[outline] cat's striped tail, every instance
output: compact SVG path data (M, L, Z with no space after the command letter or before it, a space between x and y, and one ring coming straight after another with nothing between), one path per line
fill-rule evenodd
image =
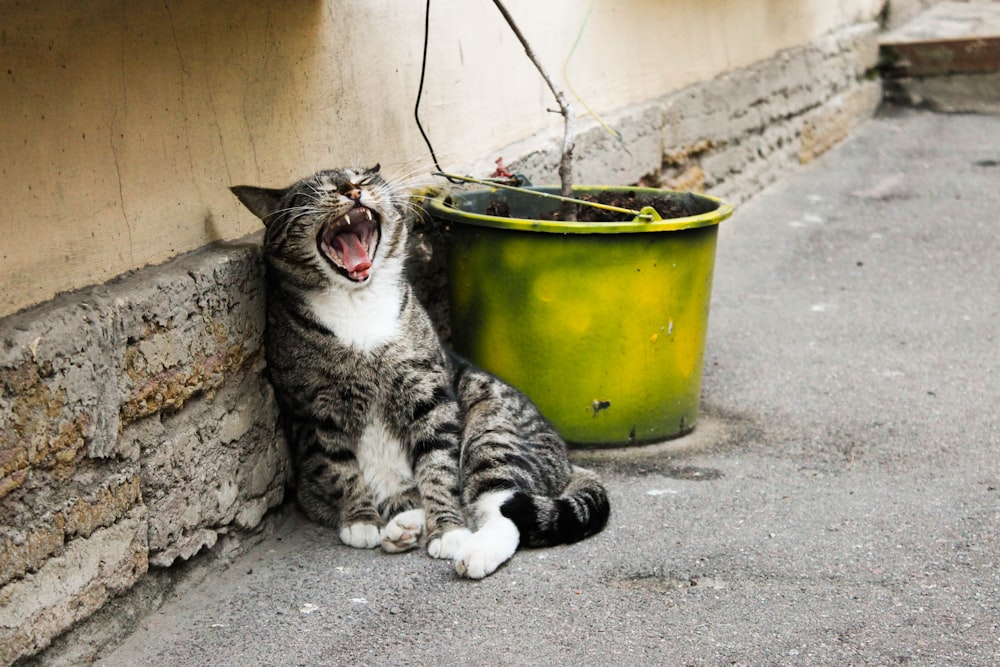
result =
M501 514L511 520L520 531L520 547L545 547L576 542L599 532L604 528L609 518L610 508L606 491L596 474L583 468L573 466L570 482L559 497L532 495L518 490L500 508Z

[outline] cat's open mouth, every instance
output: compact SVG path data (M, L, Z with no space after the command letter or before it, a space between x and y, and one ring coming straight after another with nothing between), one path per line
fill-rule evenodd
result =
M350 210L346 215L326 223L321 230L318 239L318 247L321 254L342 274L351 280L358 282L365 282L369 277L380 234L380 217L371 209L359 205Z

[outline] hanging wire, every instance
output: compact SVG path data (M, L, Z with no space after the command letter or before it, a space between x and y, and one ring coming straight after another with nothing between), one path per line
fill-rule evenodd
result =
M426 0L423 45L420 76L414 109L414 117L418 128L428 148L437 171L434 175L443 177L453 184L475 183L563 201L635 215L635 221L661 221L659 213L649 205L638 211L616 207L591 201L553 195L529 189L507 185L495 179L479 179L447 173L441 168L431 142L421 123L419 116L419 108L424 86L429 38L430 10L431 0ZM575 41L564 63L564 78L568 79L566 68L581 38L590 16L594 1L591 2ZM590 112L601 123L606 130L622 142L622 135L606 124L596 113ZM506 11L501 3L495 3L507 17ZM578 94L572 91L579 101L590 111ZM513 180L519 185L520 176L515 175ZM502 163L498 160L498 172L502 167Z
M569 75L569 64L581 40L589 21L595 4L595 0L590 0L589 4L575 39L564 61L562 71L564 80L570 91L581 105L601 126L604 130L618 141L627 154L631 154L624 142L622 134L617 130L613 128L599 115L592 109L574 87Z
M438 172L444 172L438 161L437 157L431 142L421 123L419 115L419 109L424 85L426 70L429 35L430 11L431 0L426 1L424 28L424 36L420 76L414 111L414 117L418 128L427 146L432 158L434 164ZM460 184L461 182L448 177L448 181L454 184Z

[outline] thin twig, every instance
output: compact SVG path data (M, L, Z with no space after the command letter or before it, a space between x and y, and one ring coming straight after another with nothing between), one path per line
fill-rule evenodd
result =
M537 69L553 94L559 106L560 112L564 119L564 135L558 171L561 185L560 195L564 197L572 197L572 164L574 145L574 113L563 92L555 83L537 57L513 18L500 0L492 0L522 45L528 57ZM571 204L565 204L562 208L562 220L576 220L575 210Z
M503 189L521 193L529 193L533 196L558 200L578 206L586 206L603 210L635 216L636 220L659 221L659 218L653 218L645 211L651 207L645 207L641 210L635 210L598 202L552 194L537 190L526 190L521 187L512 186L493 180L487 180L437 171L431 175L444 177L452 182L461 182L472 183L498 189Z

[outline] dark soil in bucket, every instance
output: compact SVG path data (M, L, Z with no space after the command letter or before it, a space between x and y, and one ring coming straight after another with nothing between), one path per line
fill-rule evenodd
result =
M579 200L593 202L638 211L645 206L652 206L664 220L697 215L715 210L717 205L712 201L700 198L690 193L671 193L653 196L639 196L634 191L608 190L594 194L584 194L576 196ZM634 219L634 215L583 205L576 205L577 220L583 222L611 222L630 221ZM512 217L509 204L504 199L497 199L489 202L484 214L497 217ZM554 221L562 219L559 208L551 212L539 215L536 219Z

